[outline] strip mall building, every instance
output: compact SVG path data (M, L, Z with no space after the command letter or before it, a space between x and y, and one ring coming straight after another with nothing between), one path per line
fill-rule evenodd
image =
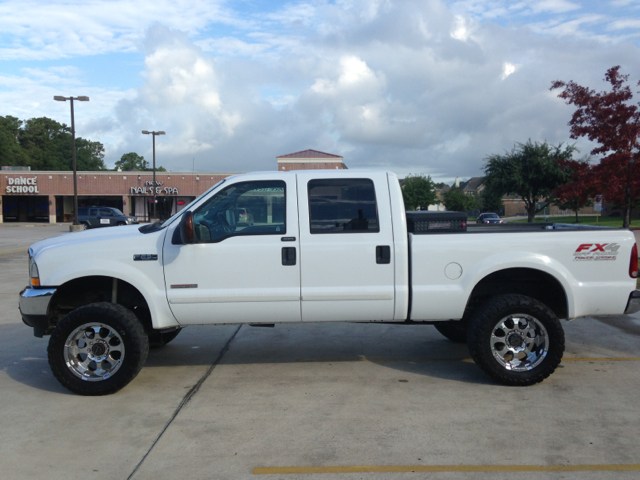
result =
M11 170L3 168L0 172L1 206L0 222L41 222L48 223L69 222L73 217L73 173L64 171L43 171ZM77 171L78 206L106 206L118 208L126 215L136 216L140 222L148 221L153 199L153 172L129 171L124 172L108 171ZM159 218L168 218L221 180L237 173L193 173L163 172L156 174L156 186L157 210ZM312 169L347 169L342 157L313 150L306 150L277 157L277 170L282 171Z

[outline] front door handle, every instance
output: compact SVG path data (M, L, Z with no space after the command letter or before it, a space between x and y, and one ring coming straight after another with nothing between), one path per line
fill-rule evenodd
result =
M390 246L376 246L376 264L390 264L391 257Z
M288 266L292 265L296 265L296 248L294 247L282 247L282 265Z

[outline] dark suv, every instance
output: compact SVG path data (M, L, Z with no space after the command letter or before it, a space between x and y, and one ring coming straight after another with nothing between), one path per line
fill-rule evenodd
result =
M126 216L118 209L110 207L80 207L78 210L78 222L83 225L84 229L125 225L138 224L136 217Z

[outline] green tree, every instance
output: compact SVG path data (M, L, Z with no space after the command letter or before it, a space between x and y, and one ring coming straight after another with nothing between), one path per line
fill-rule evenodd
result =
M464 212L472 210L478 207L476 200L472 195L467 195L461 188L453 186L448 191L443 194L443 202L447 210L452 211L460 211Z
M570 177L556 160L569 160L576 149L572 146L563 147L561 142L557 147L544 142L540 143L529 140L526 144L517 143L513 150L502 155L491 155L485 159L485 185L497 194L503 195L508 194L517 196L524 202L529 222L533 222L535 215L551 204L554 199L553 190L567 182Z
M71 135L69 127L56 121L46 117L28 119L24 122L23 127L19 133L19 142L29 158L29 166L35 170L66 170L71 168ZM65 159L68 155L69 168L65 168L66 164Z
M134 152L130 152L123 155L120 160L116 161L114 170L117 170L119 168L123 171L127 171L135 169L142 171L152 171L152 167L144 158L144 157ZM157 172L166 172L165 168L161 166L157 166L156 169Z
M103 145L99 142L92 141L81 138L76 138L76 161L78 170L92 171L97 170L106 170L106 167L104 163L104 154L105 150Z
M430 176L418 175L414 176L410 175L403 181L402 190L405 208L407 210L414 210L418 207L427 207L432 204L436 204L436 188Z
M144 158L144 157L134 152L130 152L122 155L120 160L115 162L115 171L119 168L123 171L127 171L135 169L142 171L145 171L149 169L149 164Z
M23 122L17 118L10 116L0 117L0 165L5 166L24 166L28 165L29 156L24 151L19 142L19 136L21 127Z
M486 187L481 191L479 201L480 207L483 212L493 212L498 213L502 211L504 207L502 200L503 195L499 192L495 192L493 189Z
M28 158L27 163L33 170L72 170L72 135L69 127L54 120L46 117L28 119L18 133L18 139L21 146ZM105 170L104 160L104 146L100 143L76 137L76 161L78 170Z

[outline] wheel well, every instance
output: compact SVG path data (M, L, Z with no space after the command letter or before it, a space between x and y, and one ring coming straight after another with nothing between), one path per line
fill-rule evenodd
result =
M477 308L492 296L506 294L520 294L529 296L545 304L560 318L568 318L567 298L564 289L557 279L551 275L536 269L524 268L511 268L492 273L480 281L474 288L466 306L464 316L468 319Z
M113 277L103 276L88 276L74 279L58 287L50 303L49 310L51 322L55 325L70 312L75 309L88 304L98 302L109 302L113 303L115 286L115 303L119 304L132 311L139 319L147 332L151 332L152 328L151 314L147 303L144 297L134 286L127 282Z

